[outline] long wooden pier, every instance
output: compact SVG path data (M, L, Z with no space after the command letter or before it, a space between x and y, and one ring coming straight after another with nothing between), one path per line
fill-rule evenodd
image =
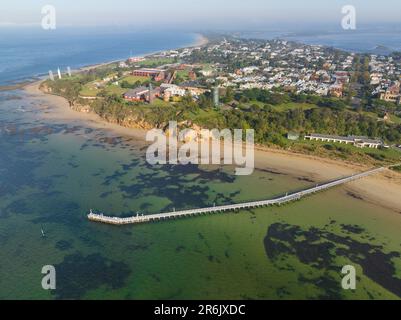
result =
M102 223L116 225L123 225L144 223L156 221L160 221L179 218L218 213L263 207L275 205L280 205L301 199L303 197L347 183L375 174L387 169L385 167L381 167L343 178L307 189L291 194L277 198L268 200L250 202L235 204L187 210L164 213L145 215L138 215L131 217L123 218L106 216L102 214L96 214L91 211L88 216L89 220Z

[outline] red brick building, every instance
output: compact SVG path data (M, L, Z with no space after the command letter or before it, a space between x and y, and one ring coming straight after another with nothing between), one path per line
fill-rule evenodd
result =
M156 69L150 69L147 68L143 69L134 70L131 74L135 76L148 77L152 77L152 78L156 76L162 72L164 72L164 70Z

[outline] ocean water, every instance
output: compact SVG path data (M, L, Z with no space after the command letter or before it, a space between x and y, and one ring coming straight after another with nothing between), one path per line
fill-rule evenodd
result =
M58 67L65 69L69 66L73 69L88 65L123 59L148 53L192 45L197 40L197 35L192 33L178 32L153 32L114 28L110 29L100 28L61 28L49 31L38 28L16 28L2 27L0 31L0 86L21 81L45 74L50 70L56 72Z
M340 49L352 52L363 53L388 54L392 52L401 50L401 29L398 27L386 28L358 28L355 30L344 30L340 29L328 31L317 28L317 30L299 31L262 31L243 34L246 38L273 39L278 38L313 45L323 45Z
M149 166L145 160L146 147L143 142L102 129L96 129L80 119L64 121L50 116L56 110L50 103L21 91L0 92L0 228L0 299L318 299L401 299L401 238L400 233L401 217L398 213L367 203L349 193L346 187L337 188L286 206L268 208L139 225L120 227L99 224L88 221L86 216L90 208L112 215L123 216L141 213L145 214L190 208L269 198L303 187L313 185L320 181L308 181L302 176L284 174L268 168L246 177L235 176L232 167L170 166ZM347 264L355 265L359 277L357 290L352 292L341 289L341 267ZM57 290L43 291L41 269L45 265L54 265L57 271ZM41 228L47 236L42 237Z

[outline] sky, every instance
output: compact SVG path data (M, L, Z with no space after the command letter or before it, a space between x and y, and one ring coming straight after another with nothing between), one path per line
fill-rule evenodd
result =
M52 5L56 8L57 26L121 26L186 28L190 30L199 29L250 29L265 26L291 26L296 28L298 24L304 26L319 24L328 24L339 27L342 17L341 8L345 5L354 5L357 11L357 21L362 24L401 23L401 0L252 0L10 0L1 0L0 21L0 26L39 26L42 18L41 9L44 5Z

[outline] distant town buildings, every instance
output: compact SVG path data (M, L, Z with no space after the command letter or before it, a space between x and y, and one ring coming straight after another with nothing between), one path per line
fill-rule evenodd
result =
M401 101L400 88L399 84L395 84L390 87L386 89L382 92L380 94L380 99L388 102L392 102L397 104L401 104Z
M237 39L229 41L225 40L201 49L211 60L222 61L221 63L210 63L197 72L207 79L207 83L214 83L218 79L220 87L231 87L238 90L260 89L269 90L280 88L297 93L314 93L321 96L331 95L337 97L342 97L344 93L344 86L350 82L350 71L355 57L351 54L343 53L339 55L334 51L321 46L302 45L280 40L268 41L258 41ZM229 64L225 65L223 61L240 61L244 66L240 68L231 69ZM189 60L192 55L188 55Z
M146 60L144 57L130 57L128 60L129 63L135 63L142 62Z
M207 92L211 92L210 98L215 106L221 102L216 100L215 87L224 88L232 88L234 92L255 89L273 91L277 89L297 94L313 94L325 97L343 98L360 91L358 79L366 79L374 89L370 96L389 102L401 104L400 84L401 76L401 65L390 56L373 55L367 56L368 70L365 61L363 65L365 72L355 76L355 64L359 57L355 54L318 45L309 45L279 40L265 41L261 40L225 39L222 41L216 41L205 46L170 50L157 54L152 55L150 59L157 59L170 60L166 64L155 68L137 67L129 73L134 76L149 78L154 85L160 85L159 92L155 97L159 97L167 101L179 102L179 98L189 94L195 99ZM131 101L148 101L147 97L129 89L124 95L125 99ZM146 62L149 57L134 57L123 63L128 69L132 64ZM393 110L385 118L391 121L392 117L399 110ZM353 96L352 103L357 103L358 97ZM207 63L201 58L207 56ZM384 108L383 112L389 112Z
M393 57L387 56L371 55L370 58L369 69L370 67L370 84L376 88L372 93L372 95L377 96L383 101L392 102L397 104L401 104L400 86L401 74L401 66L399 62L394 61Z
M329 87L329 94L330 96L339 98L343 96L343 85L341 84L334 84Z

